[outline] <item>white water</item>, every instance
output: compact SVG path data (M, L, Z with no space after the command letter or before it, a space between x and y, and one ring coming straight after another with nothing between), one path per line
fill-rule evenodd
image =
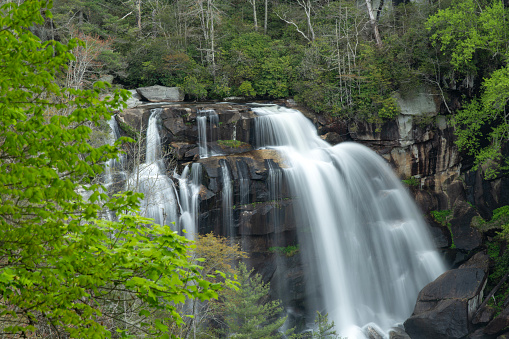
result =
M166 176L164 162L161 157L161 141L158 129L158 121L161 111L160 107L152 110L149 120L146 138L146 153L145 162L134 169L128 180L128 187L144 194L144 198L141 203L140 209L142 214L146 217L154 219L156 224L166 225L177 224L171 229L178 229L177 201L175 189L173 182Z
M222 189L222 212L223 228L226 232L227 237L232 238L235 236L232 205L233 201L233 187L229 169L227 164L225 160L221 160L220 162L222 177L223 188Z
M201 187L201 164L197 163L193 163L190 171L187 165L180 176L175 173L174 177L178 179L179 183L180 207L180 225L186 232L186 237L189 239L194 240L198 230L199 200L199 195Z
M213 110L202 110L197 112L198 137L198 141L200 158L206 158L215 155L209 149L208 144L208 140L214 140L214 133L219 123L218 114Z
M114 174L119 174L121 179L125 180L125 174L123 171L123 166L124 158L123 154L120 154L118 159L113 158L108 160L105 165L105 181L104 185L107 187L111 186L115 181ZM108 144L112 146L120 136L118 125L114 116L112 116L108 122L110 129Z
M445 268L434 248L425 224L411 198L384 160L364 146L351 143L343 143L333 147L319 138L313 124L297 111L275 106L253 108L259 116L256 122L257 147L275 147L283 153L289 165L283 172L297 205L301 250L311 268L307 276L317 278L308 280L309 295L321 294L316 307L323 307L335 323L338 334L350 338L367 338L367 329L375 329L386 338L390 328L401 323L411 315L417 295L421 288L441 274Z

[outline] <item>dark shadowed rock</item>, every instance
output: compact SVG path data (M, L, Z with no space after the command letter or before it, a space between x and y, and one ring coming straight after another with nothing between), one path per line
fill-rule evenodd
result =
M144 99L148 101L154 102L171 101L184 101L184 94L179 87L168 87L156 85L153 86L138 88L136 90L140 95Z
M395 327L396 328L392 328L389 332L389 339L410 339L410 337L403 329Z
M482 252L478 252L473 256L466 262L460 266L459 265L459 269L466 268L477 268L481 269L486 273L488 272L489 268L489 263L490 259L488 255L486 253Z
M495 336L491 336L487 335L484 333L482 328L481 328L469 334L466 338L469 339L495 339Z
M447 271L434 281L424 287L419 294L413 314L404 324L405 330L412 339L444 338L462 338L470 332L470 321L473 317L482 300L487 278L487 270L488 262L485 254L479 253L459 268Z
M344 138L341 137L341 135L335 132L329 132L324 135L321 136L323 140L324 140L333 145L339 144L340 142L345 141Z
M453 239L457 249L468 251L470 251L478 247L482 244L482 234L475 228L471 226L472 219L478 215L477 211L469 204L465 201L457 200L454 206L453 213L453 219L450 221Z
M462 338L469 333L468 327L467 308L466 303L458 299L448 299L437 303L433 308L428 311L414 315L404 323L405 329L412 339L443 339Z
M472 320L472 324L476 325L481 324L486 324L492 320L497 311L493 307L487 306L485 306L477 311Z
M485 327L484 332L485 334L490 335L500 335L507 331L509 327L509 307L506 307L502 312L501 314L496 317Z

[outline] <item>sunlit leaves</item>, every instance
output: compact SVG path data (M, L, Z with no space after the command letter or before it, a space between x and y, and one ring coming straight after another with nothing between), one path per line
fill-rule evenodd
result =
M110 337L117 327L122 335L136 334L169 336L166 332L169 323L182 323L181 317L174 306L191 298L209 299L216 296L220 285L201 281L201 267L192 264L188 253L190 244L165 226L154 225L151 220L140 217L134 212L141 195L130 192L110 199L102 187L90 182L103 171L103 162L117 156L119 143L94 148L89 143L93 125L111 117L112 110L119 108L127 97L126 91L118 91L100 100L101 89L109 87L101 81L88 91L62 86L68 62L74 59L71 52L80 42L73 40L66 44L54 41L43 42L30 31L31 25L45 23L40 11L47 13L50 6L46 1L26 1L19 5L13 2L0 6L0 121L0 295L0 324L3 333L16 335L21 333L44 337L51 331L78 338ZM122 311L140 314L140 318L127 322L119 322L115 309L121 296L125 302ZM100 213L106 207L120 218L118 222L99 220ZM157 317L147 317L155 310L160 312ZM89 198L85 199L80 192L88 192Z

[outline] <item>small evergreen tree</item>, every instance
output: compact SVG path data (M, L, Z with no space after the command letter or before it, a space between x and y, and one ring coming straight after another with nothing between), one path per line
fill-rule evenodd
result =
M316 319L315 317L316 330L313 332L312 339L332 339L339 338L336 331L334 329L335 326L334 321L329 322L328 318L328 314L322 315L318 310Z
M238 270L238 289L225 294L224 302L221 308L224 315L224 320L227 327L222 333L228 333L230 338L242 339L281 338L282 334L276 331L286 322L286 317L278 317L283 309L279 300L273 301L266 301L269 293L270 287L269 283L265 284L262 280L261 275L257 274L251 277L253 270L248 271L245 265L241 263Z

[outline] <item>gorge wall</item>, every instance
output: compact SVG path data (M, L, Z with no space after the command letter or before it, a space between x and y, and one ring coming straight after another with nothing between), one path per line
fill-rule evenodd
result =
M294 198L282 180L278 180L278 172L287 165L277 152L270 149L256 149L255 115L248 105L225 103L197 104L167 104L146 105L127 109L117 115L117 120L124 134L133 135L147 127L151 109L162 108L160 133L169 168L176 165L178 174L191 163L201 163L202 186L199 201L198 232L202 234L210 232L221 235L233 235L244 251L250 253L250 264L270 282L274 291L292 311L291 315L298 323L305 315L305 282L299 257L276 249L283 249L298 244L294 216ZM482 178L482 171L467 171L469 165L455 147L453 131L432 96L424 91L409 98L398 98L403 113L395 120L381 125L352 121L337 121L304 111L307 117L313 122L322 138L332 144L348 141L354 141L368 146L388 161L401 179L412 179L410 189L423 213L428 219L435 243L451 266L459 265L481 248L484 234L470 225L472 218L478 215L487 216L495 208L509 203L507 195L502 194L509 183L505 178L487 181ZM435 210L451 210L450 227L432 219L429 212ZM203 128L199 120L205 116L206 151L214 157L203 157L203 142L200 138L199 128ZM224 213L225 189L231 190L231 216ZM271 185L282 185L279 196L271 196ZM231 218L231 229L225 229L225 218ZM230 187L225 187L228 181L235 183ZM214 120L207 115L214 111ZM289 100L285 105L294 106Z

